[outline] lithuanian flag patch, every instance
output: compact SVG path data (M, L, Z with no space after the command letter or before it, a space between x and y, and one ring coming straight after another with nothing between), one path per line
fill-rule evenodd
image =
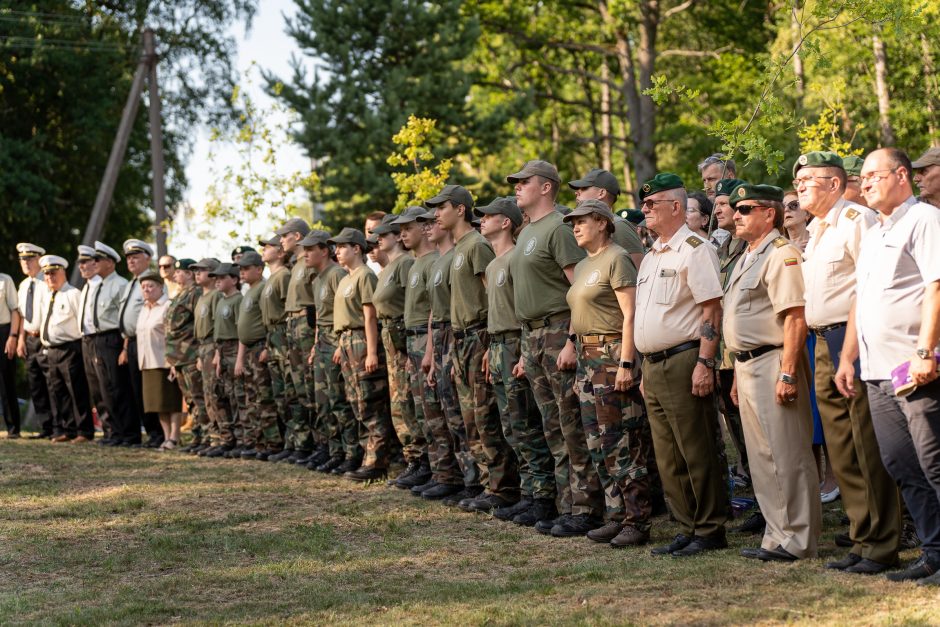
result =
M798 260L795 258L788 258L784 260L785 266L794 266L798 264Z

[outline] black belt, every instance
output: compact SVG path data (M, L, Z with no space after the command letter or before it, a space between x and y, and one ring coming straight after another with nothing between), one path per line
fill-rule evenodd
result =
M471 334L481 330L485 330L488 324L484 322L480 322L469 326L462 329L453 329L453 335L455 339L463 339Z
M442 329L449 328L452 324L448 321L431 321L431 329Z
M570 312L560 312L544 318L527 321L523 321L522 324L528 331L532 331L546 327L550 325L570 318Z
M416 336L420 335L427 334L428 330L428 325L423 325L421 326L412 327L406 329L406 336Z
M840 322L842 323L837 323L823 326L809 327L810 331L812 331L816 336L820 337L824 337L825 333L837 329L847 326L847 322Z
M45 347L47 349L64 349L71 348L81 350L81 340L72 340L60 344L52 345Z
M765 345L749 351L731 352L737 362L745 362L777 349L783 348L781 346L771 345Z
M120 330L116 328L114 329L113 329L101 331L91 335L100 336L106 336L112 334L120 334Z
M518 339L521 335L521 331L517 330L510 330L505 332L495 333L490 335L491 342L501 343L505 343L508 339Z
M696 348L700 347L700 340L692 340L662 351L650 353L644 353L643 357L651 363L657 363L677 354Z

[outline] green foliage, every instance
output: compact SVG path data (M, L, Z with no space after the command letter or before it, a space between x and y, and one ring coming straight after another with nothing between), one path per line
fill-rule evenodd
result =
M393 152L387 159L388 164L394 167L408 167L411 171L403 172L393 172L391 176L398 191L398 196L393 212L398 213L410 205L419 205L425 200L433 196L447 183L453 163L450 159L443 159L434 168L424 163L434 159L433 147L441 140L441 134L436 128L436 121L431 119L416 118L413 114L399 132L394 135L393 142L400 147L400 152Z

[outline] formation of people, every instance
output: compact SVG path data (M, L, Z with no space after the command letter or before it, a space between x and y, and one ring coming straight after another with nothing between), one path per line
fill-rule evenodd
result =
M614 211L622 192L614 174L597 168L567 183L578 199L573 211L555 203L563 181L554 165L535 159L507 177L507 195L480 206L462 185L446 185L437 195L398 214L372 213L362 230L348 227L333 235L294 217L262 242L234 250L231 261L161 258L153 271L151 246L132 238L119 251L101 242L78 247L83 289L67 283L68 261L29 242L17 246L25 278L16 293L5 275L6 359L26 358L34 408L48 417L37 437L73 443L95 439L92 407L101 421L103 446L174 449L205 457L291 463L357 481L384 481L397 456L405 468L387 483L421 497L526 526L553 537L582 536L617 547L637 547L657 537L650 520L668 507L680 533L651 553L682 558L726 548L731 510L723 425L739 457L731 480L752 484L759 511L738 529L763 534L759 545L740 552L744 558L785 563L816 556L821 532L820 470L813 452L814 414L824 435L827 459L845 509L849 529L835 538L848 552L825 568L940 584L940 385L937 374L940 321L940 149L932 149L914 163L899 149L878 149L863 159L819 151L800 155L793 167L793 190L739 180L733 162L717 154L700 163L704 192L690 190L677 174L661 173L642 184L631 222ZM911 520L921 547L920 559L903 567L898 562L904 519ZM14 394L7 385L5 414L10 437L19 436ZM184 403L192 419L192 440L182 447L179 431ZM131 281L117 274L123 256Z

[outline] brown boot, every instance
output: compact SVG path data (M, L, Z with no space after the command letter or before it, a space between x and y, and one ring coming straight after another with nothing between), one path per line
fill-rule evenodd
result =
M609 542L613 547L620 548L631 546L639 546L648 542L649 538L649 532L640 530L630 524L624 526L620 533Z

